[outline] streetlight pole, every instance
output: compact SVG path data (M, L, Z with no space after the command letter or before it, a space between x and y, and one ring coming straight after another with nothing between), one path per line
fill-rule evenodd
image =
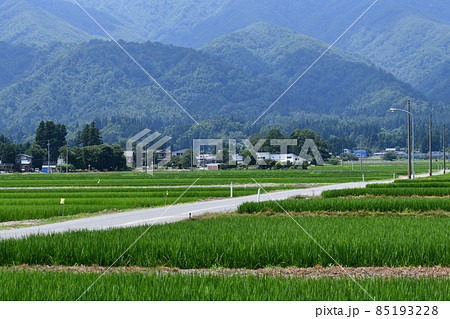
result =
M415 128L414 117L410 110L410 104L408 99L408 110L392 108L390 108L390 112L394 112L398 111L407 113L408 115L408 176L410 180L411 178L411 153L413 154L412 159L412 178L415 179L415 158L414 154L415 146ZM411 134L412 136L412 148L411 145ZM412 128L412 135L411 132L411 126Z
M413 179L415 179L415 127L414 118L411 112L412 128L412 151L413 157L412 161Z
M407 105L407 110L408 134L408 176L410 180L411 178L411 169L412 165L411 160L412 153L411 146L411 116L410 101L408 98Z
M48 148L48 154L47 158L48 160L48 164L47 173L50 173L51 172L50 167L50 143L49 139L47 144Z
M360 170L362 173L363 169L363 150L362 145L363 139L361 135L360 146Z

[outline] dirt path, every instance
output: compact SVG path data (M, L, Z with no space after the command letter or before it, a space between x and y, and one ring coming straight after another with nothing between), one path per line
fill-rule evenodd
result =
M347 276L362 278L435 278L450 279L450 267L437 267L398 267L394 268L384 267L364 267L356 268L348 267L344 270L339 267L290 268L267 268L254 270L246 269L183 269L162 267L154 268L132 267L117 267L110 269L109 273L120 273L124 272L147 273L178 274L227 275L250 275L277 276L289 278L343 278ZM103 273L108 267L92 266L34 266L22 265L18 266L5 268L0 268L0 270L23 270L44 271L63 272L86 273Z

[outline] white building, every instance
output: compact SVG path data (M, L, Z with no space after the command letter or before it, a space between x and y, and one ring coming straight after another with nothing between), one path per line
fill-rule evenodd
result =
M290 153L292 154L271 154L267 152L260 152L262 153L257 153L257 157L258 161L261 160L268 160L268 159L277 161L284 165L285 165L289 162L293 164L300 164L306 161L305 159L297 155Z
M233 161L234 161L238 164L242 164L244 161L244 159L242 155L241 155L235 154L237 155L232 155L232 157L231 157Z
M172 152L172 156L176 157L178 156L182 156L185 152L189 150L188 148L183 148L185 149L181 149L173 151Z
M206 167L207 164L211 164L216 163L216 156L211 154L199 154L201 155L197 155L196 158L198 165L202 167Z

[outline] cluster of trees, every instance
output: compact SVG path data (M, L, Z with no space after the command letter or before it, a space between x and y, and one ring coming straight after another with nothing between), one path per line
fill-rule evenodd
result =
M103 145L83 146L68 149L68 158L70 166L75 169L88 170L99 170L101 171L106 170L110 171L125 170L127 169L126 163L126 159L124 155L124 150L118 145L109 145L101 144ZM67 151L64 147L59 150L63 154Z
M15 164L15 159L17 154L25 154L33 156L33 167L40 168L48 159L48 150L50 150L50 161L55 163L59 156L64 159L68 156L70 168L82 170L90 169L105 170L126 170L126 161L123 149L118 145L109 145L103 144L100 131L96 126L94 122L86 126L76 134L77 138L75 147L70 148L66 140L67 132L65 125L61 124L56 124L52 121L41 121L35 133L35 141L21 144L15 144L3 135L0 136L0 159L2 163Z
M192 165L192 150L188 149L183 155L176 157L172 157L170 161L167 165L169 167L181 169L186 169L191 167Z
M0 159L1 163L13 163L15 162L16 152L16 146L9 139L2 135L0 137Z

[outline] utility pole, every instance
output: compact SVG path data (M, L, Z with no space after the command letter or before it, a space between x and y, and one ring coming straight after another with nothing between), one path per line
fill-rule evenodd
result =
M411 179L412 173L412 155L411 130L411 110L410 101L408 98L407 105L407 117L408 129L407 127L408 133L408 179Z
M68 155L68 152L69 148L67 144L66 145L66 173L68 173L68 164L69 166L68 157L69 159Z
M430 115L429 132L429 168L429 175L432 176L433 174L432 159L433 161L432 154L432 115Z
M48 166L47 171L48 169L47 173L51 173L50 164L50 142L48 139L48 145L47 143L48 149L48 159L47 157L48 161L48 165L46 166Z
M361 149L360 156L360 170L362 173L363 169L363 154Z
M446 126L444 123L443 128L443 153L444 157L443 162L444 170L443 168L443 173L446 174Z
M363 143L363 139L361 135L360 146L360 170L362 173L363 169L363 149L362 145Z

